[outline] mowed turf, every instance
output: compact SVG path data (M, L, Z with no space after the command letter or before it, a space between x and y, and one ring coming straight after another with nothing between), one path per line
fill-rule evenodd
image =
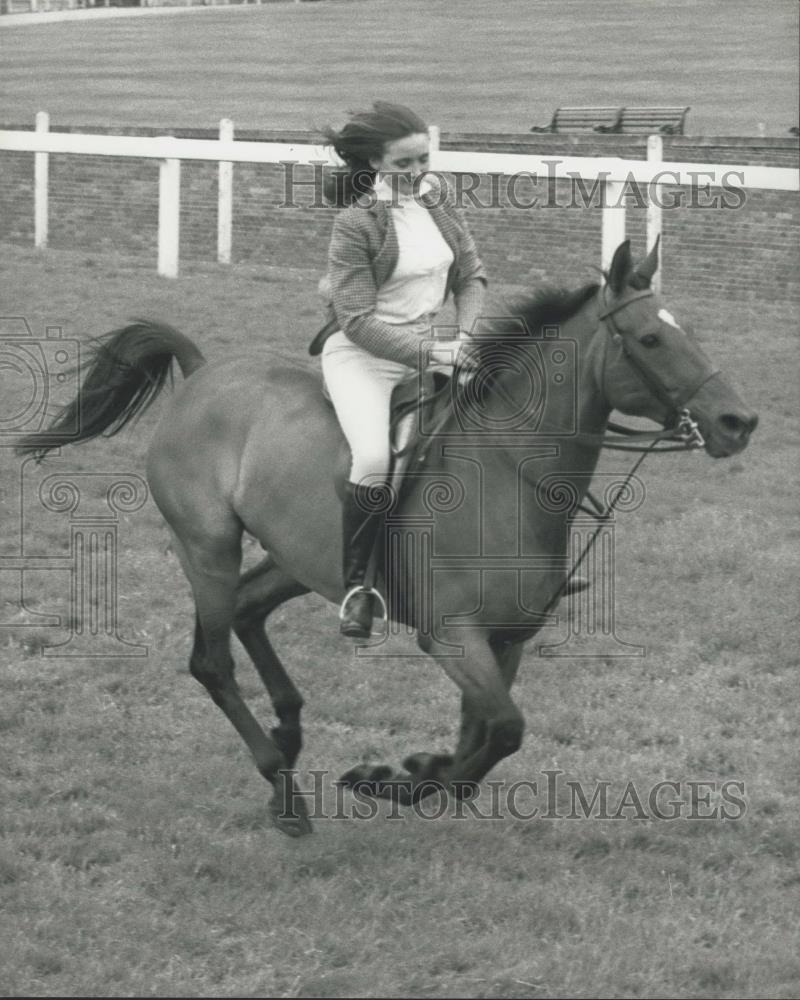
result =
M266 823L267 788L230 725L187 671L193 608L165 526L152 502L119 518L119 628L123 639L146 646L146 658L46 659L41 644L66 638L65 629L0 628L0 894L0 990L4 995L397 996L537 997L568 996L796 997L800 991L798 807L797 498L800 443L795 420L796 334L790 313L779 306L697 302L675 295L668 306L693 321L708 350L762 417L749 450L726 462L695 454L652 457L640 471L648 494L642 509L619 518L616 553L617 632L622 639L647 646L643 659L542 659L530 644L515 691L529 727L522 751L496 768L493 780L545 782L544 769L582 782L609 781L615 803L631 780L642 797L661 779L744 782L747 811L740 820L634 819L526 819L502 805L501 819L420 818L318 819L313 837L291 842ZM312 273L188 264L175 282L156 278L150 262L5 247L1 259L5 315L26 315L35 333L55 324L82 342L142 313L174 323L198 342L213 363L235 351L254 357L270 350L306 365L305 344L319 317ZM328 808L335 807L331 778L363 759L398 764L407 751L452 748L457 720L457 690L434 665L420 659L356 658L336 633L335 609L310 596L276 612L270 634L307 701L301 783L310 790L317 768ZM135 429L73 450L25 472L26 491L53 472L143 474L143 454L162 408L158 403ZM20 527L19 460L0 450L3 555L13 554L22 529L28 554L64 554L70 518L26 501L26 526ZM25 574L25 601L39 611L69 612L66 577L52 571ZM260 720L270 724L270 704L240 646L235 647L240 683ZM2 623L19 614L14 573L3 572ZM627 461L608 458L603 470L623 469ZM519 813L533 804L522 794Z
M526 131L534 124L545 125L559 105L690 105L689 134L757 135L761 124L767 135L785 136L798 119L797 57L798 9L792 0L595 0L405 0L337 0L329 3L269 4L257 8L205 9L184 15L3 28L2 120L28 124L39 109L49 111L53 124L76 124L215 127L221 117L231 117L239 127L310 129L341 120L345 111L382 97L411 104L444 130Z

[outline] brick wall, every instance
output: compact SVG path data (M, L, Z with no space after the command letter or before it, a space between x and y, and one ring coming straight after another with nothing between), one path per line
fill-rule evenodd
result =
M713 190L694 205L685 204L663 211L664 247L662 277L665 290L741 300L800 301L799 237L800 233L800 196L783 192L749 191L744 205L710 207L722 192ZM494 208L475 207L465 195L465 211L491 276L508 284L531 285L544 280L572 283L592 277L591 265L599 263L601 215L597 196L587 206L571 205L571 184L521 179L510 193L506 178L500 178ZM155 161L56 154L50 157L50 246L143 255L156 263L158 166ZM284 198L286 170L280 165L237 164L234 168L233 260L324 269L333 209L310 207L313 193L308 186L295 187L296 209L278 208ZM592 155L646 158L646 139L640 136L455 134L442 136L442 148L534 153L547 156ZM214 261L216 254L217 165L212 163L184 162L181 179L181 260ZM718 163L796 166L798 143L791 139L665 137L664 160ZM0 152L0 241L29 246L33 240L33 154ZM644 249L645 213L631 190L626 228L638 253ZM277 141L314 141L308 132L237 132L237 138ZM156 135L167 130L75 128L59 130ZM188 138L215 138L216 132L173 129L170 134ZM492 201L490 179L484 177L475 195L482 204ZM312 168L295 167L296 181L311 179ZM667 189L687 202L689 190Z

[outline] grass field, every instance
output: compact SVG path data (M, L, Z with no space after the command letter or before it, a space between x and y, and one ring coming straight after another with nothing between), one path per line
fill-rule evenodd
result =
M621 519L617 539L617 624L620 637L647 645L645 658L545 660L529 647L515 694L529 724L524 748L491 776L510 783L556 769L585 785L608 779L618 796L630 780L644 793L661 779L744 782L747 811L739 821L525 820L503 808L501 819L317 820L315 835L295 843L266 824L267 791L232 728L187 671L192 622L190 595L152 502L119 522L120 632L149 649L146 659L43 659L42 643L65 638L63 629L0 628L0 895L0 991L3 995L136 996L797 997L800 991L798 807L797 498L800 443L796 423L797 331L782 307L676 300L668 304L693 320L709 351L762 416L749 450L729 462L679 454L649 460L642 470L648 497L640 511ZM210 358L274 350L304 363L305 343L319 316L310 273L189 265L177 281L158 280L148 262L13 248L0 256L5 315L26 315L34 331L61 324L65 336L85 339L142 313L170 321L196 339ZM301 783L311 788L310 768L338 774L361 759L399 760L410 749L452 747L457 714L456 690L437 669L420 660L357 659L335 636L335 609L310 596L277 612L270 632L307 701ZM135 430L52 458L31 480L54 471L143 473L143 457L160 405ZM2 553L12 555L19 532L18 460L0 450ZM68 611L63 576L52 572L26 574L26 599L40 610ZM65 515L49 514L28 543L27 552L62 552L69 536ZM270 720L269 703L239 646L239 681L260 719ZM3 573L2 623L17 613L13 574Z
M532 124L546 124L559 105L690 105L687 132L699 135L757 135L761 122L767 135L785 136L798 119L798 5L790 0L596 0L407 0L341 0L323 4L271 4L260 7L202 10L190 15L3 28L3 121L29 123L39 109L49 111L53 124L147 125L216 127L220 117L230 117L241 128L313 128L341 118L345 110L381 97L405 101L446 130L527 131Z

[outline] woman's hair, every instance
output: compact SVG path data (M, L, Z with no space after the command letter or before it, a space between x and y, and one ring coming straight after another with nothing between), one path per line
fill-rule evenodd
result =
M328 201L340 207L350 205L361 195L371 190L377 173L369 159L382 158L386 144L409 135L428 132L428 127L422 119L407 107L377 100L370 111L354 113L341 130L337 131L329 127L323 130L324 139L336 152L346 165L347 170L336 170L325 179L324 194Z

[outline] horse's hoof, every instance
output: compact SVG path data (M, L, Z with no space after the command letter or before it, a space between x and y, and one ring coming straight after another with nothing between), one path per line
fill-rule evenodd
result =
M480 783L475 781L453 781L450 786L453 794L457 800L465 800L476 799L480 793Z
M269 809L271 823L282 833L294 839L314 832L311 821L302 802L292 811L288 811L282 804L271 802Z
M306 817L287 818L273 817L273 825L282 833L294 839L311 834L313 830L310 820Z
M453 757L448 754L434 754L426 752L418 752L407 757L403 762L403 766L413 777L432 776L444 769L453 765Z
M393 776L393 769L386 765L380 765L360 764L344 773L335 783L344 787L361 791L367 794L375 794L378 784L386 781Z

